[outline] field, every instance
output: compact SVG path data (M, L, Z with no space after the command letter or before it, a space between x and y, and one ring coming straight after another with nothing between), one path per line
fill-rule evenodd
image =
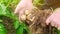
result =
M56 1L56 0L54 0L54 2L52 2L52 0L50 0L48 1L46 0L46 2L49 2L50 1L51 3L44 3L44 1L43 0L42 1L37 0L33 1L33 4L34 4L35 8L34 8L31 13L32 15L31 16L27 16L27 19L25 23L28 26L28 28L31 33L30 34L57 34L57 31L56 28L51 26L51 25L46 25L45 22L48 16L52 14L54 9L60 6L60 4L58 4L59 2ZM19 0L17 1L17 0L11 0L11 1L8 1L6 0L4 1L2 0L0 1L0 11L3 11L3 13L5 13L3 10L9 11L7 13L11 13L12 12L13 14L14 10L16 8L17 5L18 4ZM0 17L0 19L2 19L3 20L3 23L2 24L4 24L5 27L6 28L7 32L6 34L16 34L16 29L14 28L14 25L13 22L15 21L9 17L7 17L3 15L3 16ZM34 20L32 21L30 19L33 19L33 18L31 18L31 16L34 17L35 17ZM1 9L1 7L6 9ZM26 32L25 33L23 32L24 34L27 34ZM52 3L52 4L51 3ZM0 13L1 13L1 12Z

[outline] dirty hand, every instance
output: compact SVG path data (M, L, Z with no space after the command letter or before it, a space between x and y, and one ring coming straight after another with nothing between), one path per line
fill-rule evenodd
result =
M60 30L60 8L56 8L58 9L55 9L55 11L52 15L47 18L46 22L47 26L49 23L53 26L59 29L57 30Z
M14 13L17 14L19 14L19 20L24 20L25 19L25 13L24 15L25 11L25 10L29 10L33 9L33 7L32 0L21 0L17 6ZM23 14L24 16L22 16Z

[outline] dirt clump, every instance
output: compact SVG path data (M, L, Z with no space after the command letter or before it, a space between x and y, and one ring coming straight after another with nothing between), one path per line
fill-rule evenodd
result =
M33 9L30 14L31 15L27 15L27 17L26 21L29 27L29 29L31 33L32 34L54 34L52 33L57 34L57 31L56 33L50 25L46 25L45 22L47 18L52 12L52 10L48 9L41 10L37 9Z

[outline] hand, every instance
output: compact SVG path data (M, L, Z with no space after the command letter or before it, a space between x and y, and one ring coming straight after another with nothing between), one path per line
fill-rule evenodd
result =
M60 30L60 8L57 8L54 13L47 18L46 22L47 26L49 23L53 26L59 29L57 30Z
M25 12L25 10L29 10L33 9L33 7L32 0L21 0L19 4L17 6L14 13L17 14L19 14L19 20L24 20L24 16L23 18L21 17Z

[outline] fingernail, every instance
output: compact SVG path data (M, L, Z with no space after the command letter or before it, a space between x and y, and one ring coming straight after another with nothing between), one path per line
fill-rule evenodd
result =
M49 24L49 20L46 20L46 24L48 25Z

